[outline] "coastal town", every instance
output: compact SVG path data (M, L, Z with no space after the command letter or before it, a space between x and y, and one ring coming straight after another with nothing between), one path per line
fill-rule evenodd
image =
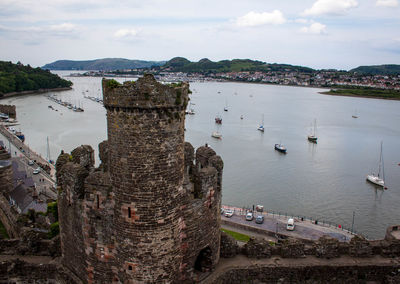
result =
M89 71L82 74L72 72L71 76L82 76L113 77L121 76L130 77L138 77L145 73L153 73L158 80L170 82L185 81L191 82L206 81L233 81L259 83L294 86L317 87L351 87L372 88L390 90L400 90L400 75L365 75L351 72L334 70L322 70L307 72L300 72L289 69L281 71L267 71L269 72L255 71L225 72L213 73L172 72L167 70L160 70L160 68L153 68L149 69L129 69L114 71Z

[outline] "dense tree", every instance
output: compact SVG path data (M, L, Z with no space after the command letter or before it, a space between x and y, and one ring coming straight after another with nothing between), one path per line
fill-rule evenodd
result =
M13 64L12 62L8 62L0 61L0 95L12 92L31 91L42 89L47 89L65 87L70 87L72 84L72 82L62 79L58 75L50 73L48 70L44 70L40 68L33 68L29 65L25 66L21 63Z

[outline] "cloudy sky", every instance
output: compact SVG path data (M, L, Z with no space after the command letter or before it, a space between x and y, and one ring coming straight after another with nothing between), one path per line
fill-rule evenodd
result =
M273 63L283 63L320 68L350 69L362 65L387 64L400 64L400 0L208 0L66 0L0 0L0 60L10 61L39 66L61 59L84 60L111 57L148 60L168 60L179 55L195 62L205 57L215 61L226 59L247 58Z

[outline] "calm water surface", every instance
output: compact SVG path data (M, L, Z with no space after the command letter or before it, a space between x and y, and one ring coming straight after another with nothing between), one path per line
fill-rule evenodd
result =
M387 226L400 223L400 150L400 102L360 98L330 96L318 94L321 89L238 83L191 83L191 101L196 114L186 117L186 139L196 147L207 143L224 159L223 194L223 203L241 207L262 204L266 210L311 217L351 227L354 210L355 214L354 229L370 238L383 238ZM82 95L101 96L101 78L67 78L74 82L73 90L55 94L64 100L83 105L85 112L76 113L50 101L44 95L28 96L6 99L2 103L16 104L19 127L26 136L26 143L46 157L46 137L49 137L52 158L56 158L62 149L69 151L82 144L90 144L98 152L98 143L106 139L106 112L101 104L85 99ZM377 172L381 140L383 144L385 175L388 190L383 191L365 181L366 174ZM318 144L308 143L307 138L315 118L317 122ZM274 143L283 143L289 152L285 155L274 150ZM222 140L213 139L210 134L217 129L223 136ZM217 114L223 118L223 125L216 125L214 119ZM265 132L256 131L264 116ZM360 116L356 119L351 118L355 111ZM58 112L48 109L51 104ZM229 111L223 112L227 104Z

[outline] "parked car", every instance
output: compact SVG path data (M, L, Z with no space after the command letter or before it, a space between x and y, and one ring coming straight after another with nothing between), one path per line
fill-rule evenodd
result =
M40 167L36 168L33 172L33 174L39 174L41 171Z
M293 218L289 218L287 224L287 230L293 231L295 227L294 223L294 219Z
M28 163L28 165L34 165L34 161L33 160L29 160Z
M264 221L264 216L260 215L258 215L255 220L255 223L260 224L262 224Z
M225 214L224 212L225 217L229 217L229 218L233 216L234 212L232 209L229 209L225 210Z
M252 221L254 217L252 212L248 212L246 215L246 220L248 221Z

